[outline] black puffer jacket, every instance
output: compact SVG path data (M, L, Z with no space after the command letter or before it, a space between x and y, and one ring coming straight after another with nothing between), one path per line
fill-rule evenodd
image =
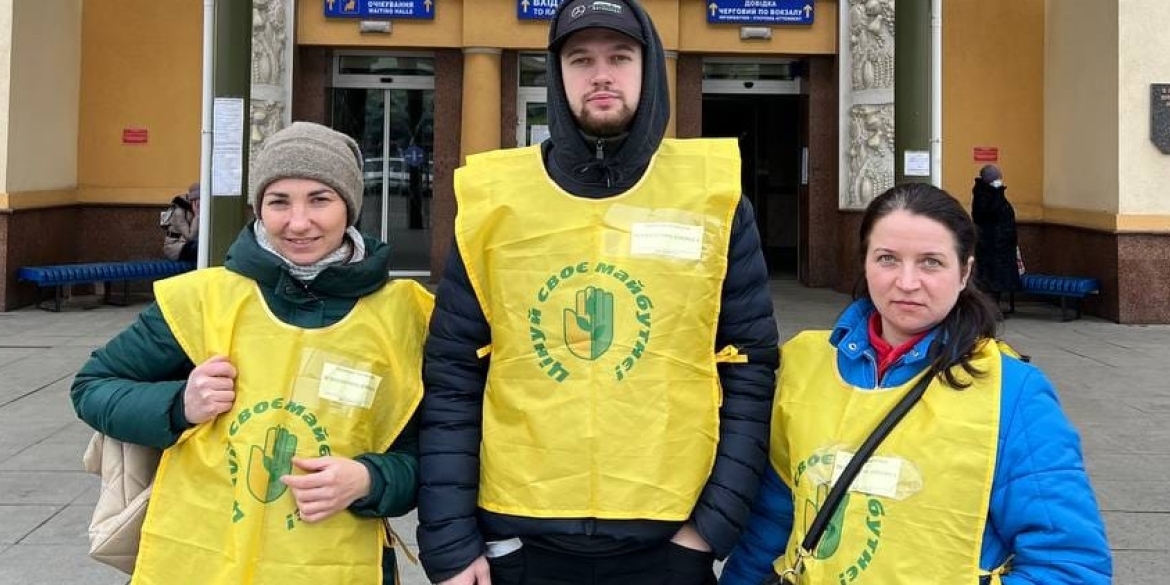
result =
M421 476L418 537L424 569L433 582L451 578L485 552L485 541L517 536L581 554L606 554L655 546L672 538L680 523L641 520L537 519L491 513L477 508L484 389L489 363L475 352L492 341L491 331L472 288L460 250L454 246L440 283L425 353L424 380L426 392L421 410L420 452ZM767 458L770 411L775 382L778 336L768 287L767 272L752 208L745 197L735 213L715 349L733 345L751 357L748 364L720 365L719 375L723 390L717 458L710 477L690 518L719 557L727 555L743 527ZM550 138L541 146L547 172L560 187L580 197L603 198L625 192L640 179L665 134L669 108L664 54L659 37L642 9L632 4L646 34L641 100L627 135L612 140L583 136L573 119L563 89L559 59L551 53L548 60Z
M978 229L978 238L976 248L976 272L977 282L984 291L995 293L1020 290L1021 286L1016 254L1018 242L1014 209L1005 196L1005 186L995 187L976 177L973 189L972 218Z

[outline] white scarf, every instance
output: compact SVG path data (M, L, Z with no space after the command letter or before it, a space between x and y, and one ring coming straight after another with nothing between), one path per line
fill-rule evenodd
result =
M257 243L263 249L273 254L283 262L292 276L303 282L310 282L314 279L325 269L331 266L356 263L365 259L366 253L364 241L359 231L351 226L347 228L342 243L338 248L315 263L310 265L299 265L282 256L272 245L261 220L256 219L253 229Z

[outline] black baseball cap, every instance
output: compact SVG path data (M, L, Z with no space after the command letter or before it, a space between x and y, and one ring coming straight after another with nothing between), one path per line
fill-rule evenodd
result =
M578 31L589 28L607 28L629 36L645 46L646 38L638 18L631 7L623 0L569 0L562 8L558 15L555 32L549 45L549 51L558 52L568 38Z

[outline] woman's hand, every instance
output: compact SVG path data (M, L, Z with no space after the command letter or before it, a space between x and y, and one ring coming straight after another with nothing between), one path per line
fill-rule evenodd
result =
M291 460L294 466L308 473L297 475L286 475L281 478L282 482L290 487L301 519L310 523L321 521L345 509L355 501L369 494L371 481L369 472L365 465L355 460L341 457L325 456L327 457L305 458L295 457Z
M234 381L238 372L225 355L215 355L193 369L189 375L183 394L184 415L190 424L198 424L211 420L232 408L235 398Z

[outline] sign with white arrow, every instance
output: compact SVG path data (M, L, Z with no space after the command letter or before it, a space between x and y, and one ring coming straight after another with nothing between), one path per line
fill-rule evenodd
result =
M557 7L561 2L561 0L517 0L517 15L520 20L551 20Z
M325 18L389 19L426 19L433 20L436 0L323 0Z
M812 25L814 18L815 0L707 0L707 21L711 24L793 25Z

